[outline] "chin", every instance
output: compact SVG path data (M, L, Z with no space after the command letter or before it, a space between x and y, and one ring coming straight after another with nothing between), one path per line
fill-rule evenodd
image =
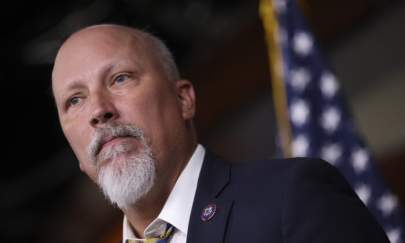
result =
M139 154L128 156L122 155L114 158L100 167L98 175L98 183L107 199L113 204L121 208L126 208L131 205L135 204L150 191L154 184L156 171L155 166L155 162L151 154L145 151Z

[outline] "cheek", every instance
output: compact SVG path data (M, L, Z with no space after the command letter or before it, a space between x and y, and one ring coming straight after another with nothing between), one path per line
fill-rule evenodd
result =
M132 110L129 106L127 111L120 114L128 114L130 122L138 126L144 130L147 141L152 147L156 156L160 153L162 149L164 150L173 145L173 139L175 139L178 133L179 127L182 126L181 113L177 101L170 97L162 97L143 102L139 101L136 106L132 106Z
M87 132L84 125L79 123L81 122L75 122L71 121L62 125L62 129L66 138L71 146L75 151L80 149L81 148L85 149L86 145L85 146L88 135L87 137Z
M130 122L146 130L145 132L150 135L154 133L158 133L161 129L170 129L170 124L179 118L179 110L175 103L171 100L167 98L160 97L157 95L149 98L138 99L132 102L127 102L122 104L123 108L120 113L124 120L130 120Z
M83 146L83 141L86 140L89 128L85 119L85 117L83 114L79 113L80 114L68 114L60 116L60 121L63 132L68 141L72 147L76 147L74 146L77 145Z

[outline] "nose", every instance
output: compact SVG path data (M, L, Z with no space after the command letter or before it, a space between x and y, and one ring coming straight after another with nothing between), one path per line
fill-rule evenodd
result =
M113 103L109 97L103 96L102 97L101 95L94 98L92 113L90 119L90 125L95 128L98 127L105 125L105 124L113 121L118 118L118 113Z

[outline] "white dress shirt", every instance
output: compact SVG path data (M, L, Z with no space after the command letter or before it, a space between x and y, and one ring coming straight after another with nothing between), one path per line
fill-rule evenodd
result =
M186 243L189 220L199 177L205 154L205 150L202 145L198 144L192 156L178 178L173 188L158 217L151 222L146 228L144 232L145 237L149 237L159 235L165 231L166 223L169 223L175 227L175 231L170 239L170 243ZM141 241L143 240L137 238L131 228L126 216L124 216L123 225L123 240L131 239Z

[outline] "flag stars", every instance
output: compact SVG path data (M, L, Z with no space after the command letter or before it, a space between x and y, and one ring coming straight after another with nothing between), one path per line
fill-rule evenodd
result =
M308 155L309 146L309 142L306 136L302 135L299 135L293 140L292 145L292 152L294 157L304 157Z
M324 146L321 150L321 158L325 160L330 163L330 164L335 165L340 158L342 154L342 149L340 145L338 144L332 144Z
M303 57L307 56L312 50L313 46L313 40L311 36L306 32L299 32L295 34L293 38L293 48L295 52L299 55Z
M356 173L360 173L364 171L367 167L369 160L369 156L368 152L365 149L359 148L352 152L351 158L353 167Z
M303 100L298 100L293 103L290 108L291 118L293 124L297 126L301 126L305 124L308 121L310 113L310 109L307 103Z
M400 238L401 240L401 230L399 228L395 228L397 229L394 229L387 231L387 235L389 239L390 242L393 243L401 243Z
M332 74L328 72L324 72L326 73L323 73L320 79L320 88L323 95L327 98L332 98L337 92L339 88L339 85L335 76Z
M355 190L356 193L363 203L366 205L368 204L371 195L371 191L369 187L363 184L361 185L356 187Z
M322 126L328 133L332 133L336 130L340 123L341 118L341 114L339 110L333 107L330 107L324 111L321 117L321 124Z
M394 210L397 207L398 203L397 199L391 194L389 193L387 193L384 195L379 199L377 203L377 207L381 210L384 216L387 216L391 214Z
M311 79L311 75L309 71L307 69L303 68L299 68L291 71L291 76L290 83L293 88L297 91L303 91L306 87L308 83L309 83Z

